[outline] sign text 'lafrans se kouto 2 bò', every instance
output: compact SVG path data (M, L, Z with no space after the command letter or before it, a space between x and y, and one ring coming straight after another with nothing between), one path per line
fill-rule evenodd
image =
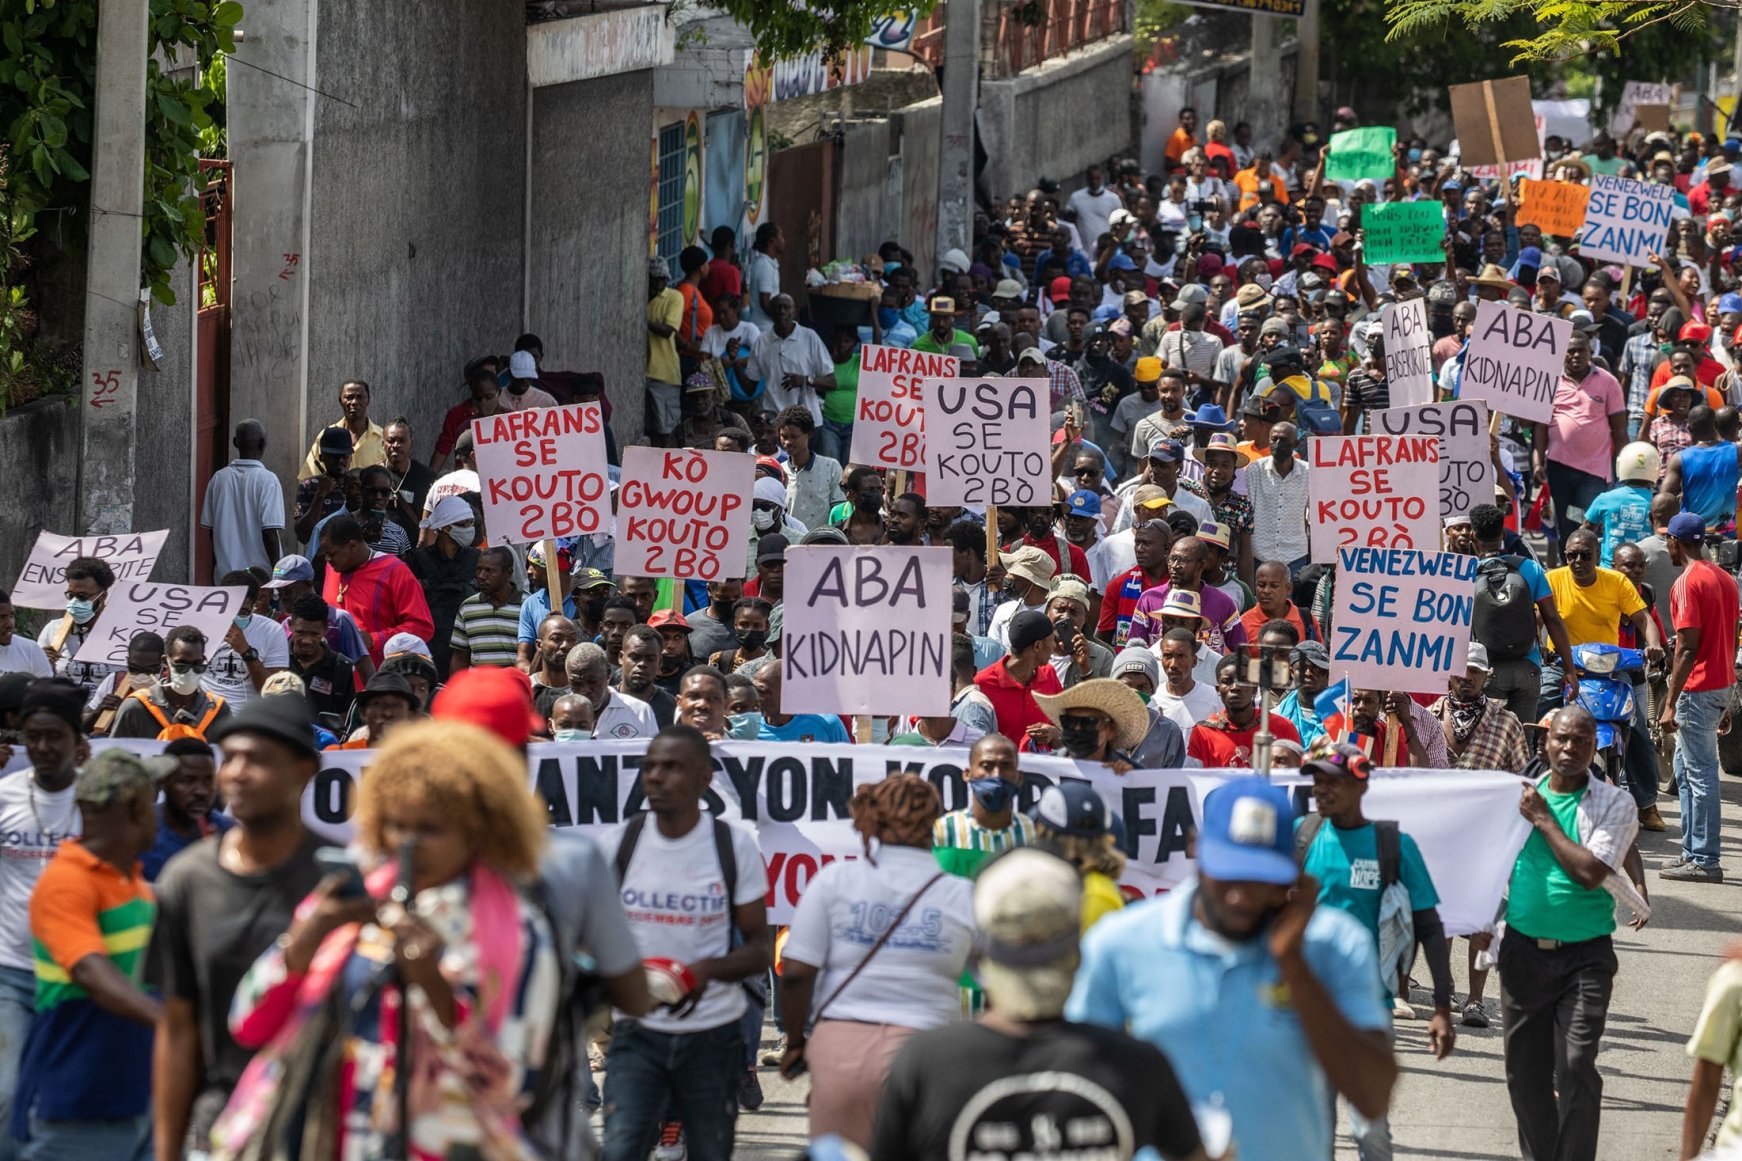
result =
M754 485L755 459L742 453L693 450L669 450L638 446L624 450L618 505L614 567L619 575L665 577L711 581L743 577L748 554L750 512L748 500Z
M1439 545L1439 439L1431 435L1361 435L1357 436L1318 436L1309 442L1309 535L1312 560L1322 563L1334 563L1339 549L1355 545L1434 549Z
M1449 676L1466 672L1478 560L1471 556L1443 552L1346 547L1339 552L1331 638L1328 642L1332 675L1347 676L1354 687L1413 693L1443 693Z
M926 382L928 418L926 448L927 499L929 504L981 508L988 505L1033 507L1052 503L1050 399L1050 383L1048 379L960 378Z
M923 471L925 464L925 380L954 379L960 374L960 361L955 357L900 348L868 344L861 347L861 359L850 458L851 463L905 471Z
M168 536L168 530L110 535L69 536L46 531L40 533L10 594L13 604L26 608L59 609L65 605L65 571L68 563L79 557L92 557L103 560L114 573L116 583L147 580Z
M1556 388L1564 369L1565 354L1573 330L1571 321L1526 311L1495 301L1480 302L1466 353L1459 391L1460 399L1485 401L1491 410L1533 422L1547 422L1552 418Z
M806 546L788 551L785 568L781 710L787 713L948 715L950 703L952 573L950 548L886 546L860 547Z
M595 402L548 408L526 408L473 420L474 443L486 522L492 540L522 543L597 533L609 523L607 460L602 409Z

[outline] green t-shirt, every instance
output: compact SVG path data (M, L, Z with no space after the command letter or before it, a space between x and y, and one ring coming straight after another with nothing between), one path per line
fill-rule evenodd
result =
M1589 890L1576 883L1559 863L1541 832L1533 828L1515 863L1510 882L1506 922L1526 937L1574 942L1588 940L1614 932L1614 898L1601 886ZM1561 831L1577 842L1577 809L1585 789L1569 795L1552 792L1546 775L1537 785Z
M1599 173L1608 176L1618 176L1626 160L1618 154L1608 160L1604 160L1594 153L1583 154L1582 160L1589 165L1594 173Z
M948 346L964 345L973 350L976 358L980 356L980 348L975 337L967 331L954 329L949 344L940 346L932 333L928 330L921 334L912 345L911 349L922 352L949 355Z
M844 362L835 362L835 374L836 388L825 393L821 399L821 410L825 420L841 424L851 424L855 419L856 401L860 371L860 355L856 352ZM841 459L845 462L851 450L843 447Z

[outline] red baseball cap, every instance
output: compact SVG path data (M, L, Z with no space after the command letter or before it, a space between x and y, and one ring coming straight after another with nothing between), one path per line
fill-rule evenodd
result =
M1291 249L1289 257L1291 258L1298 257L1304 254L1312 253L1316 254L1318 252L1316 247L1304 242L1299 242Z
M545 730L545 722L534 710L529 676L517 667L469 667L453 677L436 693L430 708L430 716L435 719L465 722L487 729L515 748L524 747L531 736Z
M786 482L786 471L784 465L776 458L772 456L758 456L756 460L756 468L765 469L782 482Z
M1692 342L1704 345L1709 343L1713 332L1709 325L1695 321L1690 321L1683 325L1678 334L1678 340L1684 342Z
M1324 269L1334 272L1339 269L1336 257L1327 253L1317 255L1312 262L1313 267Z
M1068 298L1071 287L1071 280L1069 276L1061 275L1054 278L1049 285L1049 297L1056 303Z
M661 609L654 612L647 621L648 626L655 629L672 628L688 633L693 631L682 613L672 609Z

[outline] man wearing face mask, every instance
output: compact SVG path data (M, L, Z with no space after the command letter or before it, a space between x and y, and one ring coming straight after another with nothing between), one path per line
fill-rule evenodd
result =
M566 694L555 701L547 720L553 741L561 743L569 743L587 741L593 737L594 716L591 703L584 697L577 694Z
M281 626L270 618L252 614L259 587L251 572L243 570L225 575L219 582L222 587L243 587L246 591L242 610L210 659L210 665L200 683L203 689L227 702L232 709L239 709L254 697L272 674L283 670L289 666L288 642Z
M660 729L672 724L677 712L677 701L673 694L660 686L655 680L666 667L661 633L652 625L637 625L626 631L620 651L620 678L616 687L619 692L648 704Z
M1079 761L1097 762L1110 766L1115 773L1124 774L1137 766L1130 752L1143 740L1151 725L1149 714L1136 692L1123 682L1101 678L1079 684L1059 695L1037 697L1039 707L1060 730L1060 743L1052 752Z
M125 672L118 670L104 678L92 695L95 701L89 705L84 718L85 733L93 737L108 737L116 714L127 697L141 690L150 688L161 675L164 667L165 645L162 637L155 633L143 631L136 633L129 639Z
M1000 554L999 561L1004 571L1003 594L1005 598L993 611L985 635L995 640L1005 649L1012 649L1010 631L1014 619L1025 611L1041 611L1048 597L1055 570L1052 563L1039 548L1025 544Z
M733 630L733 605L742 595L742 579L734 577L709 582L707 586L708 604L690 613L687 618L691 631L690 641L692 652L699 658L707 658L718 652L734 648L739 641Z
M66 611L60 619L49 621L40 632L37 641L56 675L75 682L90 695L99 685L104 677L117 671L119 667L104 664L74 660L105 604L107 591L116 583L114 573L106 562L96 557L77 557L68 562L65 568Z
M402 559L422 587L435 627L434 636L429 639L433 661L444 680L450 671L451 646L454 624L462 604L477 591L477 574L480 551L473 546L477 531L475 514L469 503L457 495L439 500L421 526L435 533L435 543L408 551Z
M1016 808L1023 777L1018 766L1018 749L1009 737L999 733L990 733L977 740L970 749L968 765L963 777L972 800L967 808L946 813L934 823L933 852L941 869L971 879L992 856L1015 847L1031 845L1035 840L1034 823Z
M884 539L887 529L882 513L885 492L882 478L876 469L862 466L853 468L847 475L846 488L848 503L837 508L836 522L844 531L851 545L876 545ZM838 515L842 507L846 509L844 518Z
M764 476L757 479L753 491L748 563L753 571L762 537L773 535L781 536L789 540L802 536L809 529L786 513L788 498L787 487L783 482Z
M207 673L206 638L192 626L180 626L171 630L165 640L167 659L166 673L148 687L129 696L118 709L109 735L114 738L145 738L206 737L210 729L228 719L231 709L225 698L202 689L202 676Z

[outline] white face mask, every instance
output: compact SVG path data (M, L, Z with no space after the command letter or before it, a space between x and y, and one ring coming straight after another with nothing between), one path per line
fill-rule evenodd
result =
M476 538L476 525L454 525L448 527L446 531L456 544L462 548L470 546Z
M766 509L755 509L752 515L753 526L760 533L766 533L775 527L777 516L776 512Z
M565 729L557 729L554 733L554 740L558 742L567 743L591 740L593 736L592 730L584 728L569 728Z
M1272 284L1272 276L1268 272L1257 274L1254 279L1255 283L1263 289L1267 290L1271 288Z
M202 674L192 669L178 670L172 668L168 684L170 689L178 695L187 696L199 688Z

